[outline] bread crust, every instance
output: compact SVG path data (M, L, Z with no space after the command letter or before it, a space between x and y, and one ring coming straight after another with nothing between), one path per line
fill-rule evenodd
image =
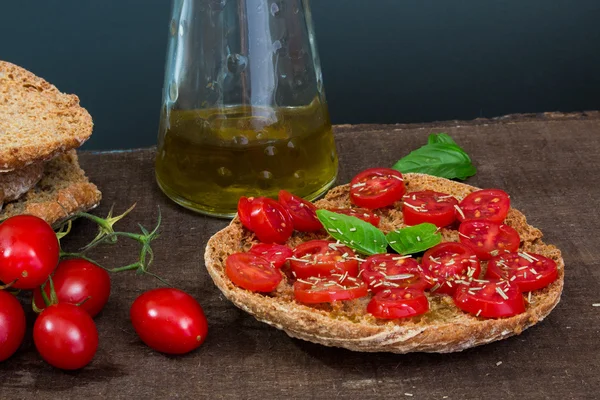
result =
M22 168L32 163L48 160L57 155L80 146L91 136L93 125L91 116L79 103L79 98L75 95L61 93L56 87L43 79L20 67L5 61L0 61L0 171L9 171Z
M225 273L225 259L232 253L247 250L256 240L253 234L244 229L236 216L230 225L210 238L205 251L205 265L215 284L230 301L259 320L285 331L289 336L328 346L342 347L353 351L406 353L411 352L454 352L513 336L543 320L559 302L564 282L564 262L560 252L556 247L542 243L540 230L527 224L525 217L517 210L511 209L506 222L520 233L522 240L520 249L541 254L557 262L559 278L546 288L531 293L531 302L524 313L509 318L495 319L479 318L459 310L448 295L430 295L431 311L424 316L392 321L377 320L369 314L357 315L314 308L296 302L284 296L278 297L256 293L234 286ZM460 199L478 188L464 184L423 174L404 174L407 191L430 189L451 194ZM333 188L323 199L316 202L317 208L349 207L349 185ZM404 226L399 206L381 210L382 216L381 230L385 231ZM456 231L443 230L444 241L458 241ZM287 243L292 246L311 237L300 238L298 233Z
M39 162L25 167L24 168L9 172L0 173L0 190L3 194L3 198L0 201L0 210L3 202L8 202L16 200L37 184L43 175L44 169L44 163Z
M7 203L0 213L0 221L15 215L28 214L37 216L45 220L51 225L55 225L68 218L78 212L93 209L101 202L101 193L95 185L88 180L78 163L78 158L75 151L72 150L64 154L60 155L46 163L43 176L37 184L17 201Z

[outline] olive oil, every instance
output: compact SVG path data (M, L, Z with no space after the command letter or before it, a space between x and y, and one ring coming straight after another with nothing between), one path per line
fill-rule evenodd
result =
M171 110L168 115L162 115L156 164L156 178L161 189L176 202L190 209L211 215L230 216L235 214L240 196L265 196L276 198L279 191L283 189L310 200L315 199L331 186L336 178L338 163L327 106L317 97L310 105L301 107L266 108L253 106L237 106L217 109Z

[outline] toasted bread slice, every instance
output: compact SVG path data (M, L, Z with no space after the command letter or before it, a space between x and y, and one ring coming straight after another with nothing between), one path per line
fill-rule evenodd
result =
M213 236L208 242L205 254L205 265L216 285L235 305L251 314L259 320L283 330L290 336L325 345L341 347L356 351L405 353L410 352L454 352L512 336L537 323L547 316L560 300L564 281L564 262L558 248L542 243L540 230L527 224L525 216L515 209L510 209L506 222L518 231L522 240L519 250L541 254L554 260L558 265L559 278L546 288L532 292L525 312L512 317L496 319L479 318L458 309L449 295L429 295L430 311L418 317L388 321L380 320L365 312L368 298L313 307L294 302L291 284L284 279L275 292L268 294L254 293L236 286L230 281L225 272L225 261L229 254L247 250L257 241L254 234L245 229L236 217L230 225ZM422 174L404 174L408 192L429 189L454 195L459 200L478 188L445 179ZM350 207L349 184L332 189L325 198L315 203L318 208ZM378 210L382 218L380 228L385 232L404 226L399 206ZM316 238L315 234L294 233L287 245L294 246L303 241ZM443 228L443 241L458 241L458 231ZM488 263L482 262L482 268L484 273Z
M43 175L44 169L44 162L38 162L17 170L9 172L0 173L0 210L2 206L2 203L16 200L37 184Z
M0 214L0 221L15 215L24 214L35 215L54 225L76 213L94 208L98 205L101 199L101 194L95 185L89 182L84 172L79 166L76 152L72 150L53 159L46 163L43 176L37 185L16 201L6 203Z
M54 86L24 69L8 62L0 61L0 132L0 171L8 171L21 168L32 163L51 159L53 156L81 146L91 135L93 126L91 117L87 111L79 105L79 100L77 96L62 93Z

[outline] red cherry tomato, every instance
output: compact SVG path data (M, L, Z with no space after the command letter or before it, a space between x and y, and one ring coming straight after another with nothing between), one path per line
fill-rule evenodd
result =
M284 245L276 244L271 244L260 243L253 245L249 251L250 253L255 254L262 257L268 261L276 268L281 268L286 262L293 254L292 250L288 247Z
M284 190L281 190L278 197L279 201L287 210L292 218L294 229L301 232L306 232L317 231L323 228L322 224L317 217L316 208L312 203L307 201Z
M63 303L80 304L80 307L88 313L91 317L95 317L104 307L109 299L110 291L110 277L107 271L88 261L83 259L68 259L60 262L52 277L56 295L59 303ZM45 304L42 297L40 288L34 289L34 304L40 309L45 309ZM48 297L50 297L50 284L45 284L45 291Z
M481 271L480 263L475 254L469 247L463 244L454 242L445 242L437 245L426 251L422 260L422 264L432 278L435 283L433 291L440 293L453 294L458 283L454 283L454 281L468 280L472 278L478 279Z
M26 320L24 311L21 305L14 295L0 289L0 363L13 355L19 348L24 338L26 326Z
M555 262L551 259L538 254L526 253L505 253L497 256L489 260L486 273L486 277L491 278L508 280L519 287L522 292L527 292L543 288L556 280L558 276L557 266Z
M476 191L468 195L460 202L459 207L461 212L457 213L457 217L460 222L471 219L482 220L487 220L500 223L503 222L507 215L510 207L510 199L508 194L502 190L496 189L485 189Z
M9 218L0 224L0 281L7 284L15 281L12 287L18 289L33 289L43 284L51 273L57 266L59 258L59 243L55 233L49 224L37 217L28 215L20 215Z
M372 168L364 171L355 176L350 183L350 198L353 204L370 209L375 209L385 207L391 205L395 202L401 200L405 191L405 187L401 172L387 168Z
M358 275L358 261L354 258L355 254L351 249L346 246L337 244L326 240L312 240L298 245L293 252L293 258L290 263L293 273L296 278L304 278L320 276L322 277L334 274L338 274L342 275L346 273L350 276L355 277Z
M429 190L414 192L406 194L403 198L403 205L402 210L405 224L410 225L416 225L422 223L431 223L439 227L444 227L452 224L456 218L456 211L455 207L459 203L453 196L446 194Z
M480 260L487 260L501 253L517 251L520 243L520 238L518 232L509 226L485 220L465 220L459 227L459 241L472 249Z
M385 289L396 288L413 288L423 290L432 286L430 279L423 271L420 265L412 258L405 257L394 254L377 254L368 257L360 266L361 271L360 275L364 281L368 284L370 289L375 293Z
M525 311L525 306L524 299L521 292L517 286L507 281L491 280L487 281L472 281L467 284L459 284L454 294L454 301L457 307L467 312L478 316L490 318L508 317L519 314Z
M267 198L255 198L252 202L250 216L250 224L254 232L260 241L264 243L285 243L290 237L293 231L293 222L291 217L286 209L281 204L274 200Z
M194 298L181 290L170 288L160 288L145 292L136 299L130 308L130 315L133 326L140 339L147 345L157 351L168 354L185 354L199 347L204 341L207 335L208 329L207 321L202 308Z
M82 368L91 362L96 352L98 344L98 332L92 319L86 311L75 305L67 303L61 303L47 307L38 317L34 325L33 334L34 343L39 353L44 360L54 367L66 370L73 370Z
M251 206L254 200L253 196L249 198L245 197L241 197L238 203L238 216L243 226L250 230L252 230L251 224L250 220Z
M375 294L367 306L367 312L371 313L374 317L381 319L392 319L405 318L423 314L429 310L429 303L423 291L412 288L404 288L402 289L386 289Z
M346 300L350 300L366 296L368 292L367 284L353 277L347 277L339 276L337 277L312 277L304 279L298 279L294 284L294 295L296 300L301 303L310 304L322 303Z
M336 213L353 216L371 224L376 227L378 227L380 222L380 217L375 214L371 211L367 209L363 208L337 208L329 210Z
M226 260L226 274L233 283L245 289L255 292L271 292L276 289L282 279L281 273L266 259L255 254L249 253L233 253Z

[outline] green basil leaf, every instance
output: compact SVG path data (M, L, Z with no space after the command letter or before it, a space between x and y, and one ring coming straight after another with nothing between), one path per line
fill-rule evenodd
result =
M454 145L458 146L457 144L448 134L444 133L440 133L436 134L434 133L429 135L428 140L428 144L439 143L445 143Z
M361 253L369 255L387 253L387 242L384 234L378 229L369 223L355 217L336 213L326 210L317 210L316 212L319 219L329 234L331 236L351 248Z
M392 168L398 170L403 173L416 172L452 179L456 178L460 179L464 179L475 174L476 170L472 163L470 157L459 146L446 143L437 142L428 144L412 152L394 164Z
M386 235L386 239L391 247L400 254L405 255L412 254L424 251L440 243L442 239L441 233L438 232L438 228L433 224L429 223L424 223L390 232Z

